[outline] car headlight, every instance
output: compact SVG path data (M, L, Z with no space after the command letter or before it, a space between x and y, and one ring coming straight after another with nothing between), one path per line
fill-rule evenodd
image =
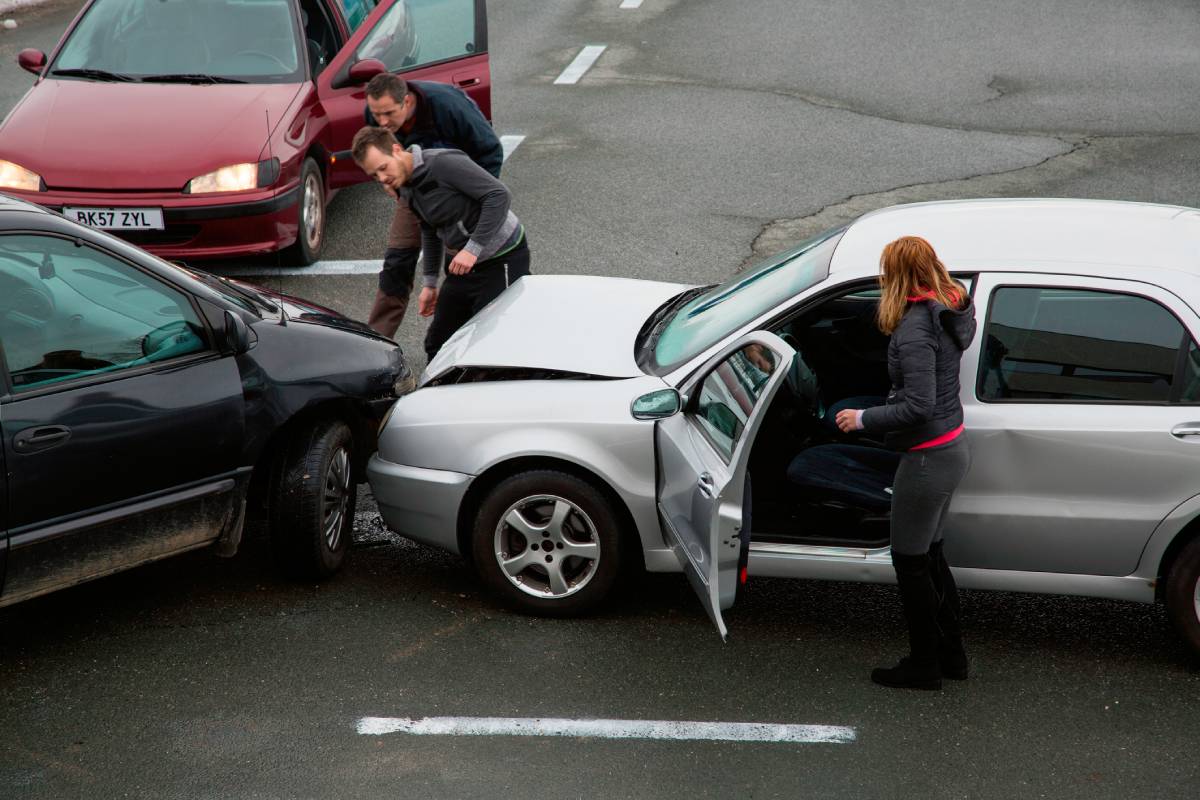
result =
M194 194L243 191L270 186L279 178L280 164L278 159L273 158L262 161L229 165L190 180L184 189L185 193Z
M17 164L0 159L0 188L13 189L32 192L45 191L41 176Z

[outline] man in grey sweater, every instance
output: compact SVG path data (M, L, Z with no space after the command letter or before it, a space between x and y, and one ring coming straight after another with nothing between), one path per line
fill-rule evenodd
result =
M431 360L446 340L465 322L521 276L529 274L529 253L523 226L510 209L511 195L506 186L460 151L451 149L403 148L387 129L367 126L356 134L351 148L355 161L369 176L397 194L412 209L420 223L423 254L421 308L434 305L434 316L425 340L426 355ZM452 255L444 282L439 291L438 278L445 255Z

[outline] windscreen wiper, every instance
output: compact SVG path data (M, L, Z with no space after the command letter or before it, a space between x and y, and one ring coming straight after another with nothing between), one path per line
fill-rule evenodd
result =
M78 77L89 78L100 81L121 82L136 82L136 79L131 76L100 69L90 68L70 68L66 69L58 69L52 70L50 74L55 76Z
M636 346L651 350L656 345L658 338L665 327L664 323L680 308L694 298L714 288L714 284L691 288L671 298L662 305L647 319L638 335Z
M143 76L141 80L145 82L178 83L245 84L245 80L201 73L174 73Z

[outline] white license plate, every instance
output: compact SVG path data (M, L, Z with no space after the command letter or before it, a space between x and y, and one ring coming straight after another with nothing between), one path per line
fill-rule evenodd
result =
M164 230L164 225L162 208L94 208L64 207L63 212L64 216L84 225L107 230Z

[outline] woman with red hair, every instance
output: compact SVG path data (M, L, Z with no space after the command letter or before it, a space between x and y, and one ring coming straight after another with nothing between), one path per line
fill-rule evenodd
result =
M961 356L977 330L973 306L965 288L951 277L926 239L908 235L886 245L880 258L882 295L876 320L881 331L890 336L887 367L893 385L884 405L839 411L835 420L843 432L859 430L884 433L885 445L902 453L893 484L890 524L891 553L909 636L910 653L894 667L874 669L871 680L889 687L940 690L943 678L966 679L968 666L960 632L957 589L942 550L944 520L953 494L969 467L970 457L964 431L959 378Z

